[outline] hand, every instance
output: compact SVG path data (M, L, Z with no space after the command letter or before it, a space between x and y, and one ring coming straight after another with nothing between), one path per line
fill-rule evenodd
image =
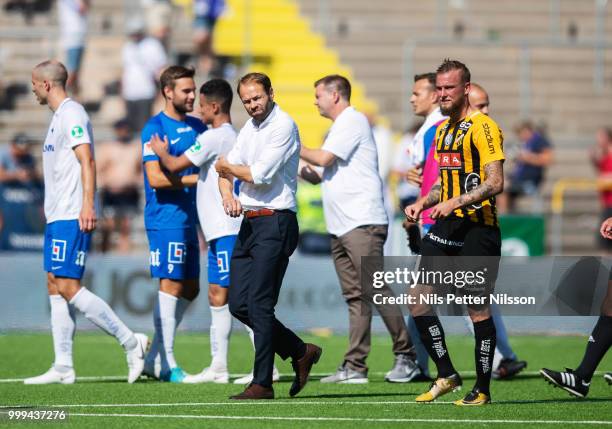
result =
M605 220L602 224L600 230L601 235L606 239L612 239L612 217L610 217Z
M405 180L416 186L422 186L423 178L423 170L421 166L418 166L408 170L404 176Z
M84 204L80 213L79 218L79 226L80 230L86 233L92 232L96 227L97 219L95 209L93 206L88 206Z
M457 207L458 209L455 199L449 199L451 200L444 201L434 206L431 211L429 216L433 219L439 219L444 218L451 214Z
M417 201L417 202L414 203L405 207L404 212L408 221L413 223L417 223L420 215L423 210L423 205Z
M242 208L241 204L239 200L233 197L227 197L223 199L223 205L225 213L231 217L239 217L242 213Z
M218 160L215 164L215 168L219 176L226 178L231 175L231 172L230 165L227 160L224 156L220 156Z
M159 136L156 134L151 137L150 141L150 145L155 154L158 156L163 153L167 153L168 151L168 141L167 136L164 136L164 140L162 141Z

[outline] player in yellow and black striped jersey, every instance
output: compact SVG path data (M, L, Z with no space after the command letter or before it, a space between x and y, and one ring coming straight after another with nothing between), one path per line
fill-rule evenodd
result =
M440 201L446 201L467 193L474 189L487 179L484 166L494 161L504 160L503 147L503 133L494 121L486 115L476 110L461 120L451 125L449 118L438 127L436 134L436 152L435 157L439 164L441 181L440 196ZM482 201L455 209L451 216L468 219L473 222L490 226L498 226L495 204L495 197L491 196Z
M405 209L407 220L415 222L423 210L431 208L430 217L436 221L424 238L422 243L420 269L429 272L461 271L467 273L486 272L486 280L480 289L473 287L470 298L486 299L468 306L468 313L474 325L475 341L476 382L473 389L462 399L456 401L455 405L468 406L486 405L490 402L490 382L496 339L496 332L487 299L495 282L501 249L501 238L495 208L495 196L503 191L503 136L497 124L487 116L470 108L468 97L471 87L469 69L459 61L445 60L437 70L436 85L441 112L450 118L439 126L436 135L436 158L440 166L440 177L427 195ZM416 402L429 402L460 387L463 381L450 360L442 326L431 305L422 302L420 298L431 293L439 293L438 285L425 283L412 288L420 297L415 300L417 304L409 306L422 340L438 370L438 377L432 384L429 390L416 398ZM465 296L467 291L458 287L451 292ZM453 256L468 257L458 260Z

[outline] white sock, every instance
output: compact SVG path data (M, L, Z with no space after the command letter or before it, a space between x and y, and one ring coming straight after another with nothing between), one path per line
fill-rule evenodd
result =
M503 357L502 353L501 353L497 347L496 347L494 355L493 362L492 366L493 370L497 370L501 361L502 361Z
M161 321L159 313L159 294L155 301L153 317L154 327L155 332L148 352L145 358L145 364L148 366L153 366L156 360L160 359L160 355L161 341L160 342L161 334Z
M191 303L192 301L188 300L183 297L180 297L176 305L175 317L176 319L176 327L178 328L188 307Z
M137 346L137 342L132 331L122 322L106 302L82 286L81 288L70 301L71 304L85 315L85 317L108 334L114 336L124 348L126 350L130 350Z
M229 337L231 333L232 325L232 317L227 304L219 307L210 306L211 314L210 339L211 345L211 352L212 360L211 367L216 370L225 371L227 370L227 360Z
M245 329L246 329L251 340L252 346L253 346L253 350L255 350L254 336L254 332L249 326L245 325L244 324Z
M168 365L170 369L177 367L178 365L175 358L173 349L174 345L174 339L177 325L176 312L179 299L176 297L161 291L158 292L159 300L159 305L161 341L162 345L160 352L163 352ZM164 360L162 356L162 361Z
M72 355L73 345L73 341L76 325L74 307L67 302L61 295L49 295L51 311L51 326L55 356L54 367L73 367L73 359Z
M160 351L162 348L162 341L161 343L162 333L159 300L159 293L158 298L155 303L153 316L154 322L155 333L145 360L147 366L154 366L156 362L160 362L162 373L170 369L165 357L165 353L160 355ZM182 297L178 299L175 312L176 326L177 328L183 318L185 312L191 301L190 301Z

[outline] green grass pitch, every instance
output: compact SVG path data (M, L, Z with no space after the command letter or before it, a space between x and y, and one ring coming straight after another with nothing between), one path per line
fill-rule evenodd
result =
M51 364L53 353L50 334L13 334L0 336L0 406L40 406L64 405L69 414L68 422L58 423L12 423L0 417L0 426L20 428L33 427L92 428L196 427L209 428L372 428L434 428L443 425L454 428L493 427L513 428L544 427L612 427L612 387L605 383L600 372L612 369L612 355L606 356L593 380L588 398L580 400L547 384L536 372L542 366L557 369L578 364L583 352L587 337L516 336L511 339L515 351L530 363L526 373L512 381L492 381L493 404L485 407L457 407L448 402L458 398L474 384L473 341L469 336L449 336L448 343L453 361L464 377L464 391L444 396L435 404L416 404L413 399L428 388L428 383L392 384L383 382L384 373L392 366L391 340L384 336L373 337L370 358L370 383L365 385L323 385L318 380L322 374L333 372L342 359L347 340L343 335L324 338L305 336L307 340L321 345L324 351L320 363L313 368L314 376L297 398L290 398L288 392L291 380L291 363L276 360L283 377L274 387L277 399L273 401L230 402L227 396L241 391L241 386L230 384L175 385L143 379L132 385L112 376L126 377L127 371L123 352L112 338L99 334L80 332L76 335L74 355L78 382L73 385L28 386L7 380L41 374ZM187 372L197 372L210 362L208 336L180 332L177 337L176 354L179 362ZM253 353L247 336L239 332L233 335L230 344L230 373L239 374L250 371ZM93 377L78 381L78 377Z

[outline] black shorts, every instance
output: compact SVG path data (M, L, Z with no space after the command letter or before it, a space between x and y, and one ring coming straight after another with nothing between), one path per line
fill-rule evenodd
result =
M448 293L459 292L464 295L468 294L479 296L491 293L498 273L501 254L501 236L499 228L478 224L466 219L451 217L437 221L423 238L419 268L425 272L436 273L443 273L443 275L431 274L424 284L443 288L440 290ZM450 283L446 280L441 282L440 278L448 279L450 275L454 280Z

